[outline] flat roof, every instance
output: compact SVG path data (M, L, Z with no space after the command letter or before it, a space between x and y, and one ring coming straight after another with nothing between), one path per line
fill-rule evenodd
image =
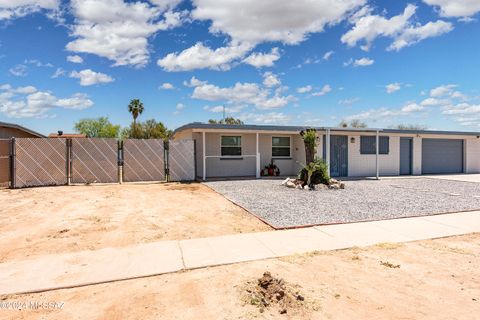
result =
M304 126L293 126L271 125L255 125L247 124L241 125L219 124L204 123L198 122L192 122L184 125L174 130L174 134L181 131L190 129L221 130L236 130L259 131L300 131L308 129L314 129L319 131L323 131L329 129L332 131L367 132L375 132L377 131L385 133L416 134L431 134L454 135L465 135L480 136L480 132L458 131L423 130L394 129L372 128L360 128L326 127Z
M40 137L44 138L45 136L39 133L27 128L20 125L11 123L3 122L0 121L0 127L4 127L16 129L29 133L38 137Z

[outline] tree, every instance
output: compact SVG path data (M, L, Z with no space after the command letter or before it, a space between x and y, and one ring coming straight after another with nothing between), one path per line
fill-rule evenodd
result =
M108 119L108 117L101 117L94 119L82 119L75 123L74 128L77 132L84 134L88 137L93 138L118 138L120 131L120 125L113 125Z
M299 132L304 142L306 159L306 163L307 165L312 162L314 161L315 156L316 138L317 140L316 134L316 130L314 129L308 129L304 131Z
M342 120L339 124L338 126L342 128L349 128L347 127L354 128L366 128L369 126L365 123L358 119L352 119L349 124L346 120Z
M427 127L423 125L411 124L400 124L396 126L391 127L395 129L406 130L425 130Z
M133 131L135 134L136 130L136 120L139 115L143 113L144 109L144 106L142 102L138 99L132 99L129 104L128 107L128 111L132 114L133 120Z
M158 122L154 119L150 119L143 122L133 123L128 127L123 129L122 134L122 138L129 138L152 139L161 139L168 140L174 133L166 127L162 122Z
M236 118L231 117L227 117L224 119L220 120L210 119L208 122L211 124L220 124L237 125L242 125L245 123L241 120Z

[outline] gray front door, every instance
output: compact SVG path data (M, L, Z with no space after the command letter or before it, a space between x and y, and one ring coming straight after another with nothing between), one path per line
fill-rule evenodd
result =
M330 135L330 175L333 177L343 177L348 176L348 136L338 135ZM323 154L325 159L326 151L326 140L324 135L323 144Z
M400 141L400 175L411 175L412 173L412 138L401 138Z
M429 174L452 173L463 173L463 140L457 139L422 139L422 174Z

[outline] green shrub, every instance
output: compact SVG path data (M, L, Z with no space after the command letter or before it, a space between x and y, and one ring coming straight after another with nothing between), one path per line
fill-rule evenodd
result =
M316 158L314 161L308 164L300 171L299 175L299 179L303 181L304 185L308 185L310 186L318 184L328 184L330 179L328 167L324 160ZM310 182L309 179L309 174L310 176Z

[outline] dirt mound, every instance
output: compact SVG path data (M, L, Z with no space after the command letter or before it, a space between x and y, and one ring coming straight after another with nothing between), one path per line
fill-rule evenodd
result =
M247 303L257 306L262 313L267 308L276 308L280 314L285 314L296 309L302 308L304 305L305 299L298 291L298 285L291 285L287 283L282 279L273 277L270 272L266 271L263 276L255 281L248 282L245 291L245 299Z

